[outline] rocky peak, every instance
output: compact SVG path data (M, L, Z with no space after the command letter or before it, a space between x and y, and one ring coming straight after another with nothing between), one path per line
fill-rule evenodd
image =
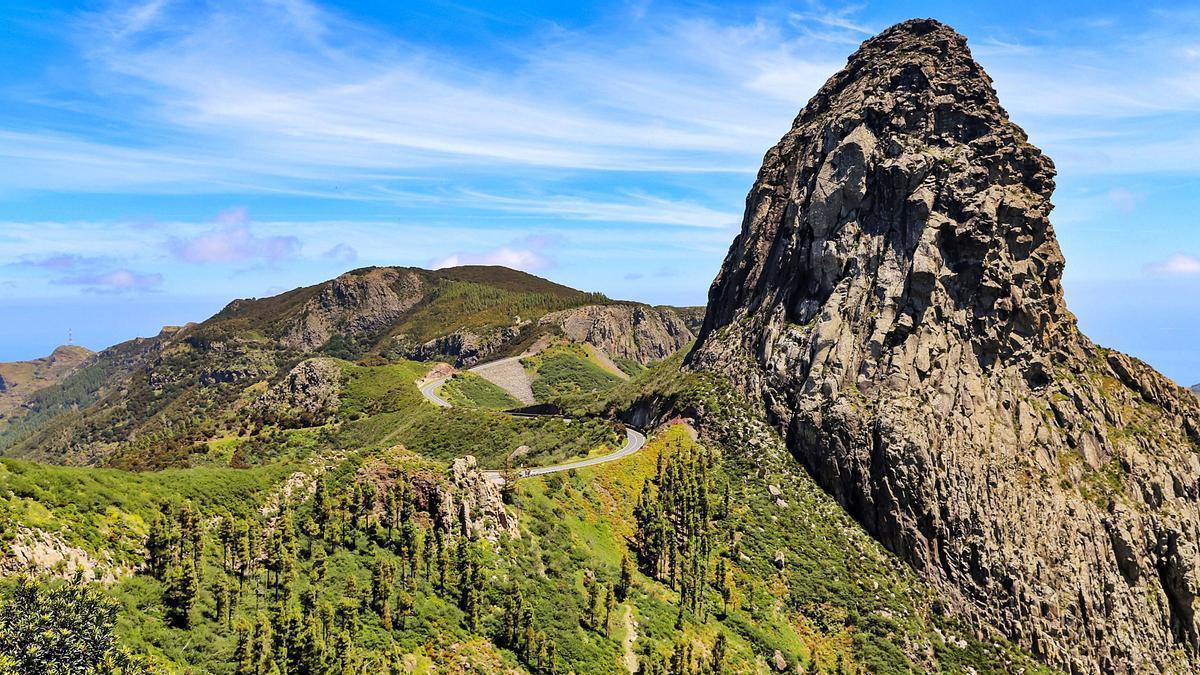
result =
M419 275L410 270L387 268L370 268L346 273L329 282L322 290L305 304L282 340L286 346L302 351L312 351L324 345L336 332L351 337L373 334L384 329L419 302L423 296L423 283Z
M1049 345L1054 330L1072 319L1063 306L1060 282L1063 260L1048 219L1054 171L1052 162L1029 144L998 103L989 78L971 57L963 37L936 21L920 20L899 24L866 43L801 112L792 130L768 153L748 201L745 224L713 289L702 336L732 321L740 308L771 309L783 323L807 325L831 302L860 309L849 319L871 329L869 355L875 356L923 323L933 323L977 344L980 360L1023 358L1032 380L1044 380L1048 364L1031 350ZM877 367L875 360L846 364L848 373Z
M1060 282L1064 261L1049 220L1054 166L1008 119L985 72L973 59L962 36L934 20L900 23L866 42L800 112L792 128L767 154L747 201L743 224L710 291L709 308L689 366L724 371L750 398L760 401L806 467L869 531L955 597L958 609L994 626L1055 665L1078 671L1141 671L1191 667L1200 655L1200 574L1195 554L1200 522L1200 462L1196 451L1200 414L1195 398L1136 360L1097 347L1079 332L1063 301Z

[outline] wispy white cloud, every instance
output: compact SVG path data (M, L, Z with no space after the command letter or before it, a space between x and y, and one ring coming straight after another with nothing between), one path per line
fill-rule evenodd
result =
M790 13L765 4L749 19L731 23L713 15L641 9L657 15L622 26L620 31L548 29L513 51L513 59L497 67L394 35L308 1L218 0L204 5L155 1L121 5L79 23L79 46L86 53L98 99L123 120L131 114L148 132L140 144L43 129L0 130L0 156L12 169L0 181L0 190L52 189L317 193L330 198L376 199L382 176L400 171L440 177L470 167L597 171L753 173L764 149L776 141L796 112L861 40L882 27L865 7L810 4L808 10ZM1105 49L986 33L970 36L973 48L995 79L1007 108L1072 172L1153 172L1156 161L1172 170L1200 169L1196 124L1162 125L1161 115L1200 112L1200 60L1185 57L1194 46L1195 18L1163 15L1152 29L1134 31L1102 23L1088 26ZM841 39L844 45L813 41L814 30ZM344 190L327 187L334 180L349 183Z
M476 252L462 252L454 253L439 260L432 261L430 266L433 270L464 265L497 265L525 271L537 271L550 266L551 262L544 256L536 251L529 249L512 248L507 246L503 246L495 249Z
M733 26L683 15L642 22L617 34L549 31L521 48L521 61L498 69L406 41L303 0L230 2L204 4L150 2L124 7L79 22L80 48L85 51L100 101L111 100L115 124L132 117L149 131L138 145L50 130L0 131L0 154L21 167L0 183L0 189L137 189L170 190L180 184L194 191L296 189L356 172L431 171L479 164L648 172L753 172L761 149L777 139L798 106L838 65L841 57L806 49L799 34L786 34L768 20Z
M1153 276L1187 277L1200 275L1200 258L1182 253L1177 253L1163 260L1146 265L1146 272Z
M562 238L543 234L527 236L491 249L471 251L458 251L430 262L430 268L437 269L467 265L498 265L530 272L542 270L554 266L554 260L546 254L549 249L562 243Z
M273 263L297 255L301 247L300 239L290 235L260 236L253 233L247 212L244 208L236 208L220 213L217 219L219 227L189 238L171 237L167 242L167 248L176 259L190 263L241 263L251 261L262 261Z
M139 273L126 269L118 269L102 272L97 272L68 276L57 279L52 282L59 285L82 286L86 292L105 293L147 292L157 289L163 282L163 275L159 273Z
M709 228L731 228L740 223L742 214L712 209L695 203L668 199L637 193L624 194L626 201L559 195L536 197L514 197L470 191L466 191L459 205L489 210L533 214L551 215L570 220L654 224Z

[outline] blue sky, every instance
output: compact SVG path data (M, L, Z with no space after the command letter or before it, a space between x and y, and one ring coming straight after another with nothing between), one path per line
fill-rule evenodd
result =
M1094 340L1141 357L1183 383L1200 382L1200 214L1200 4L873 2L858 3L506 2L355 3L294 0L83 2L4 0L0 32L0 301L0 361L44 355L73 329L76 342L95 348L213 313L232 298L267 295L366 265L508 264L587 290L657 303L700 304L739 223L744 198L763 153L785 132L797 111L862 40L892 23L918 15L939 18L965 34L1012 116L1060 168L1053 218L1066 256L1068 302Z

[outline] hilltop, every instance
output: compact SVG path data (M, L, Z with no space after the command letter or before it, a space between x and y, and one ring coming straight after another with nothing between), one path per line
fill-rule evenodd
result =
M440 361L463 367L525 352L541 339L589 345L592 360L633 373L689 344L694 335L671 309L610 300L600 294L583 292L525 273L501 267L471 266L432 271L415 268L362 268L328 281L266 298L235 300L208 320L166 330L153 338L140 338L106 349L75 371L59 371L61 381L25 396L24 405L0 438L0 453L69 464L104 464L148 468L183 464L196 445L243 425L240 411L246 399L282 380L305 359L323 356L368 366Z
M58 383L76 371L94 353L83 347L72 345L62 345L53 350L49 356L28 361L6 362L0 363L0 425L9 417L18 414L21 407L35 392Z

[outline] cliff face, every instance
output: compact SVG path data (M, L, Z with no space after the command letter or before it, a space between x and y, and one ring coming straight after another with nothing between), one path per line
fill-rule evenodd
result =
M556 326L571 340L588 343L602 350L610 357L633 360L643 364L670 356L691 342L695 337L683 320L673 310L633 304L612 304L608 305L591 305L547 314L539 322L545 326Z
M872 534L943 588L960 611L990 623L1052 664L1078 672L1186 670L1200 665L1200 549L1200 407L1193 396L1134 359L1097 347L1079 332L1063 301L1060 282L1064 261L1049 221L1054 165L1011 123L962 36L933 20L901 23L865 43L801 111L792 128L767 155L747 201L744 223L710 292L710 305L689 366L725 372L749 397L760 401L805 466Z
M360 273L347 273L331 281L327 287L307 302L281 341L286 346L299 351L313 351L325 345L336 333L352 338L382 331L402 316L423 298L423 285L421 277L412 271L389 268L374 268Z

